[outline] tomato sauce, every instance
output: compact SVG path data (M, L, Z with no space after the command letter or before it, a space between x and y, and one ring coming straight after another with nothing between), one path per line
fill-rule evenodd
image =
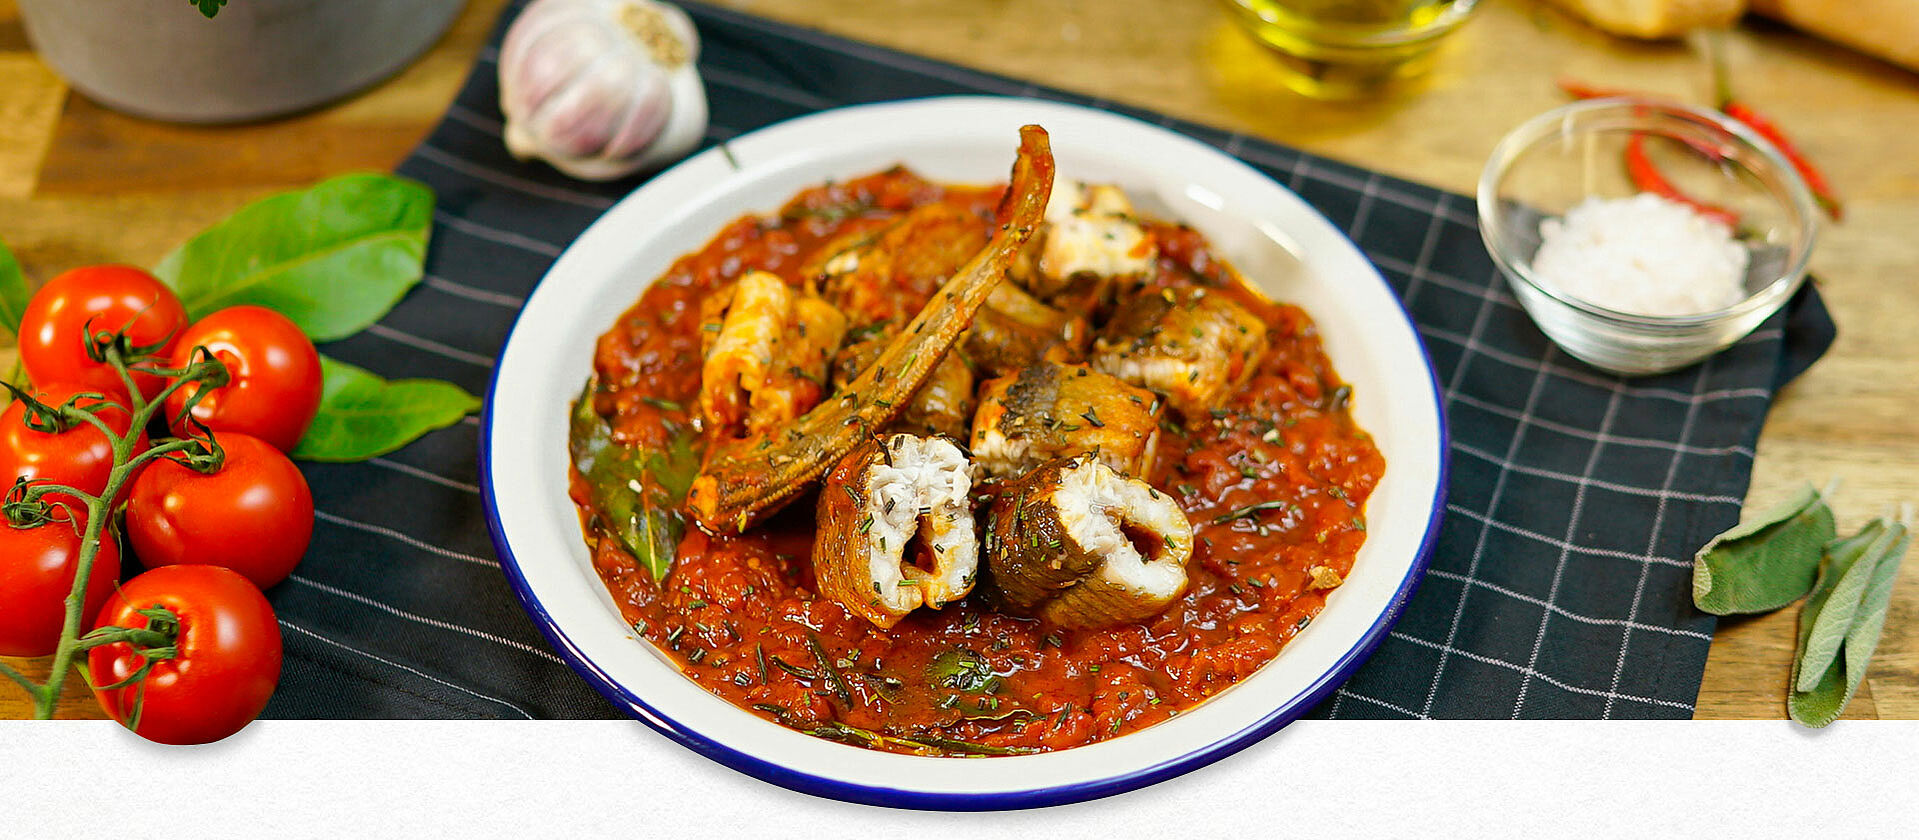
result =
M660 582L614 541L589 532L595 566L627 621L696 683L746 710L816 735L891 751L957 755L1017 754L1073 747L1132 732L1188 710L1262 667L1317 614L1365 539L1364 505L1384 470L1383 458L1346 409L1351 391L1336 375L1307 313L1251 292L1191 228L1152 222L1147 229L1162 253L1151 285L1201 284L1231 293L1269 324L1269 348L1249 382L1208 416L1164 424L1153 485L1177 498L1196 528L1189 591L1167 611L1143 624L1074 632L999 612L981 590L940 611L916 610L891 629L880 630L813 591L810 555L814 530L812 493L742 536L711 536L689 527L670 575ZM746 216L725 227L707 246L678 260L599 341L594 365L601 384L594 403L621 443L654 448L693 424L701 369L700 301L749 269L768 270L797 283L800 267L824 244L850 232L877 228L912 207L943 200L988 215L1003 188L948 187L896 169L803 191L775 217ZM591 496L576 470L572 495L592 522Z

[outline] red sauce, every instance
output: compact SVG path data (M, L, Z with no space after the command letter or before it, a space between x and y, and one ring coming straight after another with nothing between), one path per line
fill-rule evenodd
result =
M1385 468L1382 457L1345 408L1347 395L1306 312L1247 291L1196 230L1157 222L1147 227L1162 252L1153 285L1200 284L1229 290L1270 325L1269 349L1251 380L1210 416L1164 429L1154 485L1178 499L1196 527L1197 545L1185 597L1149 623L1073 632L997 612L978 593L940 611L917 610L888 631L879 629L813 592L810 556L813 536L812 495L743 536L711 536L689 528L668 579L659 583L614 541L589 533L596 567L627 620L699 685L741 707L793 727L893 751L965 754L1050 750L1079 746L1143 728L1191 708L1263 666L1322 609L1327 589L1313 589L1313 566L1345 577L1365 537L1363 507ZM599 342L594 365L603 385L595 406L613 425L616 440L655 447L688 423L700 384L700 299L753 268L798 280L798 267L824 243L849 231L876 228L911 207L942 200L987 213L1002 190L939 186L897 169L800 193L777 218L742 217L667 271ZM576 472L572 494L590 520L589 496ZM842 727L913 740L876 742Z

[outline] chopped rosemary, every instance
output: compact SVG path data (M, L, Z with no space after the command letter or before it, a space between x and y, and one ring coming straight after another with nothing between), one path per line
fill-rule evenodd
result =
M1291 503L1280 500L1270 500L1244 506L1233 510L1212 520L1212 524L1222 524L1235 519L1249 518L1262 511L1287 508Z
M817 634L809 629L806 635L807 645L825 673L836 696L849 708L853 706L852 696L849 688L843 677L835 667L822 645Z

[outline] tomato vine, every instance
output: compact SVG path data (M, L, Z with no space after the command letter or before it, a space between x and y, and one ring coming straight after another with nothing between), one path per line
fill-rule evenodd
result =
M101 627L82 636L86 590L103 540L113 538L106 530L122 491L145 466L160 458L171 458L203 472L218 470L223 454L211 434L159 440L141 449L143 434L170 397L191 383L202 385L187 396L181 416L188 415L199 397L228 383L230 376L226 365L203 348L195 348L184 367L163 368L155 355L162 347L130 345L123 332L93 331L90 324L85 338L87 357L110 367L126 386L127 406L113 402L121 396L84 391L52 406L10 383L0 383L25 405L28 426L49 433L61 433L85 423L99 429L113 447L113 468L104 489L96 494L58 483L20 479L7 492L2 509L7 522L0 528L71 527L84 522L72 589L65 600L62 626L47 680L40 684L0 661L0 674L14 681L32 697L36 719L50 719L76 656L101 645L127 642L150 664L173 657L178 623L171 611L158 607L140 612L150 621L146 628ZM129 412L133 421L123 435L98 415L104 409L123 409ZM135 373L164 378L167 385L150 400L135 385ZM146 666L123 683L143 679ZM84 505L84 512L70 510L71 499Z

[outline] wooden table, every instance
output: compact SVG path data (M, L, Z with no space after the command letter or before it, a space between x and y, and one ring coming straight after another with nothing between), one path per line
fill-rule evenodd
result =
M1436 71L1419 89L1375 103L1330 105L1291 96L1275 80L1271 62L1213 0L1038 0L958 4L939 0L734 0L726 5L881 44L1128 103L1250 134L1457 191L1470 192L1493 143L1518 121L1561 102L1551 80L1560 75L1705 101L1710 82L1700 53L1688 43L1640 44L1614 40L1529 0L1492 3L1450 43ZM1841 529L1855 528L1891 502L1919 499L1919 361L1908 340L1919 305L1919 155L1912 154L1911 126L1919 126L1919 77L1765 23L1750 21L1726 40L1731 76L1740 92L1792 129L1848 200L1848 220L1824 232L1813 266L1842 334L1830 354L1781 396L1760 443L1750 498L1764 504L1800 481L1844 480L1837 503ZM71 266L108 261L150 264L187 236L253 198L353 169L390 169L423 137L456 91L504 0L475 0L439 45L407 71L372 91L329 108L282 121L241 127L191 128L146 122L104 110L68 88L29 51L13 0L0 0L0 234L37 282ZM1697 707L1700 718L1779 718L1793 641L1794 610L1723 623L1712 649ZM1897 590L1885 637L1850 717L1919 718L1919 574L1912 563ZM28 714L20 694L0 684L0 718ZM99 710L78 691L61 714L97 717ZM14 662L42 674L45 662ZM11 365L11 350L0 346L0 364Z

